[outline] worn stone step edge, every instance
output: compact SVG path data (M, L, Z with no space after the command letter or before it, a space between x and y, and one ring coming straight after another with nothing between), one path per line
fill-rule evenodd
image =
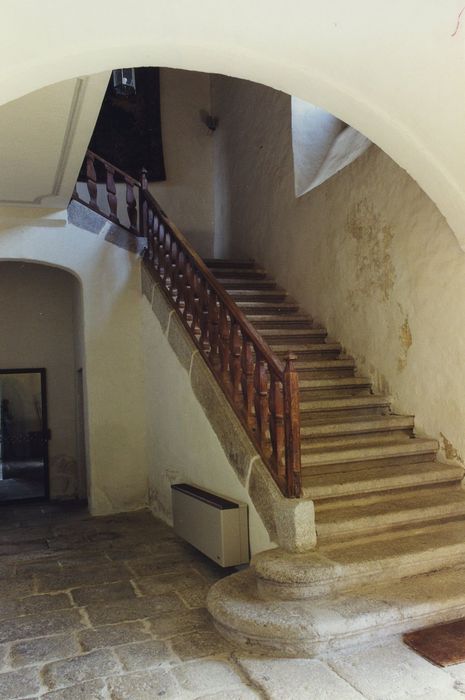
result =
M204 261L205 265L210 268L233 268L237 269L248 268L254 268L256 264L253 259L244 260L246 259L233 259L211 258L205 258Z
M379 535L363 541L356 539L303 553L292 555L281 549L268 550L255 556L253 560L260 597L271 599L275 598L287 600L310 598L331 594L337 591L347 591L357 586L371 582L374 577L392 580L462 564L465 567L465 521L448 520L421 527L411 527L383 533L383 540Z
M464 477L463 469L454 465L448 465L434 462L394 465L389 469L382 467L353 472L341 472L315 476L310 471L302 470L302 496L314 500L381 492L388 490L437 484L459 481Z
M393 430L389 431L385 430L380 432L362 433L355 432L351 434L338 435L334 436L307 437L301 434L301 454L307 454L323 451L331 451L345 449L363 448L377 446L392 445L404 441L411 440L414 438L412 430ZM307 467L311 475L311 465Z
M431 454L435 454L439 448L438 441L419 438L410 438L410 439L392 444L382 444L378 446L371 446L333 450L307 450L302 453L302 465L306 467L310 467L314 464L336 464L344 462L357 462L366 459L385 459L390 457L407 456L414 453Z
M364 420L357 419L334 422L328 421L304 425L301 429L301 437L315 438L324 437L329 437L341 435L348 435L354 433L366 433L404 429L414 429L414 420L412 416L386 415L388 416L373 416L373 418Z
M462 501L453 500L423 505L420 499L415 499L414 503L408 504L404 502L402 505L395 503L394 498L396 491L392 495L393 509L388 511L381 509L360 507L356 510L341 512L336 510L326 513L332 519L322 520L322 513L316 512L316 528L318 540L322 543L330 538L341 536L350 536L360 532L376 532L415 523L451 518L459 516L465 516L465 495Z
M352 397L329 399L321 399L310 401L301 401L300 406L301 412L315 412L343 410L353 408L380 407L389 406L390 402L388 398L384 396L374 395L368 395L370 396Z
M325 338L327 334L326 330L321 328L300 328L290 329L276 328L266 328L264 329L260 329L260 333L263 337L270 338L275 338L280 341L284 342L289 340L291 342L297 339L304 339L308 338L310 339L315 337L320 338Z

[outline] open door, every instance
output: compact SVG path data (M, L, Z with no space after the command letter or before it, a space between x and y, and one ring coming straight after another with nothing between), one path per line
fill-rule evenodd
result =
M48 447L49 433L47 421L46 384L46 369L0 369L0 502L49 498L48 474Z

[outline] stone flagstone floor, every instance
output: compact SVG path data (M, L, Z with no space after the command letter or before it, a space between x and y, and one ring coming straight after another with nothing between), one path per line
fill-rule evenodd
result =
M358 650L322 659L273 659L248 655L227 643L216 632L205 609L205 596L210 585L226 573L176 537L172 530L146 511L92 519L82 507L56 504L25 504L0 508L0 700L41 697L50 700L146 700L156 698L187 700L247 700L259 697L274 700L352 700L365 698L380 700L465 698L465 663L441 670L413 653L395 638L371 650Z

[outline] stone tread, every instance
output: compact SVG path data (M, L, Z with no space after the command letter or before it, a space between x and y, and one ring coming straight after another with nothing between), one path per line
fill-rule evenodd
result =
M325 329L321 328L297 328L293 329L279 328L268 328L260 330L260 334L265 338L274 337L281 339L284 341L293 341L298 338L299 339L318 337L326 337L327 333Z
M341 352L341 347L340 343L336 342L304 343L306 342L299 343L295 341L284 346L282 343L270 342L268 343L272 350L278 355L284 352L288 352L290 350L301 355L306 354L336 353Z
M412 416L386 415L386 416L374 415L368 415L362 419L358 416L352 417L347 417L339 420L323 421L316 421L312 423L308 423L301 427L301 438L318 438L343 435L349 435L354 433L358 433L362 434L366 433L399 430L409 430L414 428L414 420ZM353 379L349 377L348 380Z
M309 316L304 314L295 313L291 313L284 316L281 314L272 314L247 313L247 316L250 321L255 324L271 323L275 323L277 327L282 328L283 326L287 327L293 324L307 324L311 325L313 319Z
M346 590L370 581L382 572L384 579L418 574L437 569L439 561L443 566L465 565L465 523L462 519L435 522L422 527L417 524L363 538L355 537L338 543L324 543L315 550L292 555L279 548L262 552L254 557L255 570L263 586L277 584L283 587L281 594L291 597L315 597L332 590Z
M392 430L369 433L356 433L332 436L310 437L301 436L302 453L310 453L323 450L328 451L335 451L343 449L374 447L384 445L393 445L403 441L414 439L413 430L408 431ZM311 467L308 467L308 473L311 473Z
M281 302L269 301L261 301L237 300L235 303L239 308L257 310L261 309L265 311L270 310L280 311L284 312L289 311L296 311L300 308L296 302L286 301Z
M305 444L302 454L302 467L310 467L314 464L336 464L344 462L357 462L365 460L382 459L387 459L391 457L406 456L420 453L430 454L434 455L437 451L439 446L436 440L425 439L421 438L408 438L404 440L397 440L391 444L391 443L382 442L378 445L370 446L352 446L335 450L316 448L311 447L311 441Z
M268 278L262 278L252 279L244 277L232 277L230 278L224 277L216 273L215 276L220 283L227 289L231 288L235 289L239 288L258 289L267 289L265 288L275 289L277 286L276 282L272 279Z
M257 265L253 259L232 259L210 258L205 258L204 262L207 266L207 267L216 269L231 268L237 269L238 268L250 268L254 269Z
M308 391L313 390L352 387L370 387L371 383L368 378L358 377L348 377L344 378L339 378L307 379L303 379L299 381L299 389L302 391Z
M300 402L301 412L316 412L346 410L353 408L365 408L388 407L390 403L388 397L377 395L371 395L367 396L362 396L324 399L306 400Z
M315 508L318 537L323 538L352 533L363 530L373 532L395 526L400 526L410 523L461 516L465 516L465 494L459 486L440 487L423 489L396 491L361 497L335 498L315 502Z
M230 289L226 287L226 290L233 299L245 297L256 297L257 300L270 298L275 299L285 299L289 296L286 291L279 289L254 289L238 288Z
M404 488L408 486L414 487L462 480L464 472L463 468L431 461L409 464L407 469L406 464L370 468L353 471L341 471L336 473L312 475L310 470L303 470L303 497L318 499L335 498L345 496Z

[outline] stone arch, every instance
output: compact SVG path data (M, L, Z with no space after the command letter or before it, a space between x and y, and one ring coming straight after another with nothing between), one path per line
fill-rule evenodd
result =
M457 12L446 3L433 7L418 6L415 16L416 33L410 31L407 8L352 6L339 2L329 5L318 0L299 6L298 10L287 14L279 2L256 3L253 7L241 0L232 8L216 3L206 3L203 12L189 2L163 3L139 0L134 18L127 22L127 4L116 0L110 9L84 1L70 13L58 14L52 2L29 7L25 18L21 2L9 10L8 21L3 22L6 49L1 80L0 99L3 103L54 82L126 65L156 65L219 73L262 83L315 103L345 121L378 145L417 181L446 217L461 246L465 247L465 191L464 154L457 138L465 115L465 98L460 71L453 70L460 53L460 33L453 34ZM11 51L11 39L17 22L22 50ZM53 41L43 41L53 28Z

